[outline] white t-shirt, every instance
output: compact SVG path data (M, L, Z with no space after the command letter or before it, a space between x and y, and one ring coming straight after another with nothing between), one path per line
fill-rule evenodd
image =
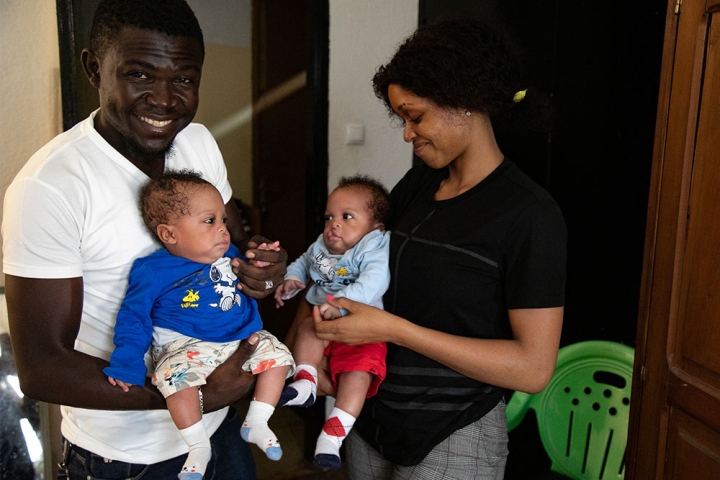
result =
M81 325L75 344L75 350L108 360L112 352L115 318L127 286L127 277L133 261L156 250L158 246L143 224L138 205L139 189L149 178L106 142L92 126L95 113L68 131L59 135L33 155L8 188L4 203L3 237L4 273L20 277L53 279L83 277L84 293ZM106 458L133 463L155 463L188 452L167 410L141 411L103 411L62 406L62 433L70 442ZM166 162L166 169L194 169L220 190L224 202L228 202L232 194L222 156L214 139L203 125L191 124L178 134ZM224 409L204 416L204 421L210 435L218 428L228 411Z

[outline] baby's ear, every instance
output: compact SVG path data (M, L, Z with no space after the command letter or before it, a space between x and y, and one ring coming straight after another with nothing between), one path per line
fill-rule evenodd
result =
M159 224L156 229L157 236L163 244L175 244L177 241L175 237L175 233L173 225L163 224Z
M381 231L385 231L385 227L384 223L380 222L377 222L374 227L374 229L377 229Z

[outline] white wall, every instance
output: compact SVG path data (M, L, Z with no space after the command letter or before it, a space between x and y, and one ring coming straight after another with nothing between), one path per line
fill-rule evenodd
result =
M0 196L4 197L5 191L16 174L33 153L62 130L62 117L59 66L59 51L55 2L44 0L0 0L0 100ZM4 277L0 277L0 285L4 285ZM3 216L0 211L0 223Z
M390 119L382 102L374 96L371 80L378 66L387 62L401 42L414 31L418 23L418 0L330 0L329 115L328 140L329 156L328 189L333 189L340 177L358 173L374 175L390 189L410 167L412 162L412 148L402 140L402 130ZM346 127L348 123L363 124L365 133L364 145L346 145Z

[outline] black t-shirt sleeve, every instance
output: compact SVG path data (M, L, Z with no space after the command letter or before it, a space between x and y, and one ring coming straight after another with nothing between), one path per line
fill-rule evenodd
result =
M505 282L506 302L508 309L534 308L546 308L563 306L565 297L567 234L565 223L559 208L555 202L548 198L535 202L522 211L508 230L505 244L507 249L503 266Z

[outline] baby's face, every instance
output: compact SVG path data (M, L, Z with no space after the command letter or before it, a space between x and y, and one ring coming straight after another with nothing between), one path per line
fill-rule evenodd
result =
M324 243L330 254L341 255L357 244L360 239L373 230L380 227L379 223L374 220L372 214L367 207L371 199L370 194L365 188L351 186L343 188L335 189L328 198L325 215L325 225L323 235Z
M166 245L171 253L200 263L211 264L224 255L229 247L230 241L230 236L226 225L227 217L221 195L212 185L201 185L199 186L191 186L189 208L189 212L172 225L176 241L175 245Z

